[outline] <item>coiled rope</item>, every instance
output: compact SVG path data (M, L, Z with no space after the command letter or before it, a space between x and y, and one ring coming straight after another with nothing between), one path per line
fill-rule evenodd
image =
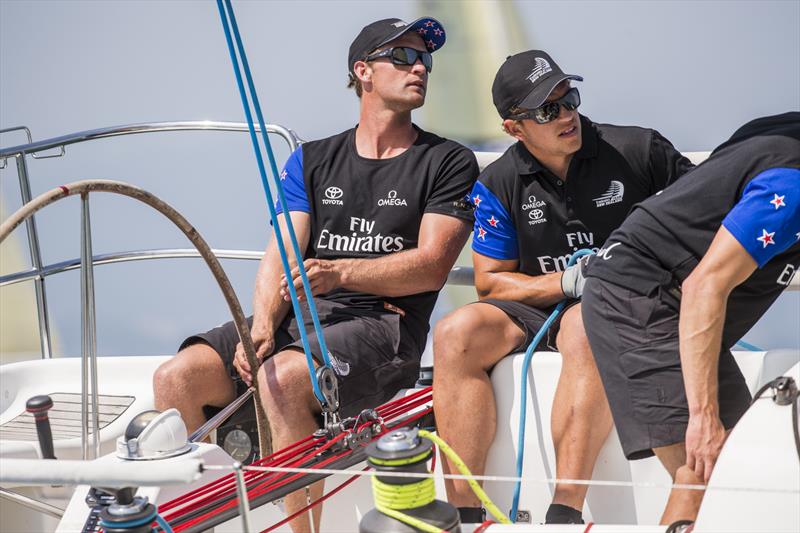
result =
M429 533L439 533L441 529L402 512L404 510L418 508L429 504L436 499L434 479L427 476L416 482L405 484L392 484L381 481L376 475L371 478L375 507L378 511L408 525ZM418 436L429 440L445 454L467 480L473 491L489 512L502 524L511 524L509 518L504 515L477 483L466 465L453 449L440 437L426 430L418 430ZM387 460L370 456L369 462L381 466L392 467L416 464L431 455L431 450L408 458ZM380 476L387 473L381 471Z

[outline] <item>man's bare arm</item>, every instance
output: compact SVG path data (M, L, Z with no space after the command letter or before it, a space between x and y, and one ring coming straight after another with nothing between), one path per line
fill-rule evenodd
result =
M517 272L519 264L518 260L500 260L488 257L473 251L473 261L475 272L475 284L479 299L494 298L504 300L519 301L536 307L547 307L556 303L565 298L561 286L561 273L555 273L532 276Z
M728 297L734 288L746 280L756 268L757 263L723 225L716 235L704 257L682 285L682 295L679 324L680 346L680 356L690 416L686 437L687 465L707 481L725 438L725 432L719 417L718 392L718 365Z
M317 259L306 260L305 265L313 294L324 294L338 287L381 296L395 297L437 290L444 285L448 274L465 243L469 232L469 225L466 221L446 215L429 213L422 216L417 248L393 253L378 258L325 260ZM295 287L301 292L302 283L296 268L293 273ZM282 279L281 290L284 299L288 298L286 281Z
M274 350L274 333L289 311L290 304L282 298L278 289L284 271L277 245L277 240L273 235L260 262L256 278L253 301L253 324L251 331L258 359L262 360ZM301 253L305 253L309 241L310 229L310 215L304 212L294 211L290 215ZM248 384L251 382L251 373L246 361L241 343L238 344L233 364ZM284 217L280 215L277 220L288 254L291 268L296 265Z

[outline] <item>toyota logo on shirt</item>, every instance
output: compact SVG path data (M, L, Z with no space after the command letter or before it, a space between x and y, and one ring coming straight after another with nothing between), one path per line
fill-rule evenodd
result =
M343 195L343 191L339 188L334 186L330 186L325 191L325 196L332 200L340 199Z
M537 208L535 208L528 211L529 225L534 225L546 222L548 220L544 216L544 210Z
M322 205L343 205L343 201L341 199L343 195L343 192L341 188L334 186L330 186L325 190L324 194L326 198L322 198Z

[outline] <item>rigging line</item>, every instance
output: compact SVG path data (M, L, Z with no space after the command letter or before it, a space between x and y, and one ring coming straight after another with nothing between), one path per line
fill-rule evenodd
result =
M523 362L521 377L519 429L518 434L516 468L516 475L521 479L523 470L527 408L527 392L528 374L532 357L535 349L549 329L552 324L564 308L567 301L565 297L558 305L539 330L527 349ZM514 487L510 517L512 521L516 522L521 489L521 480ZM580 249L571 255L568 262L568 266L573 266L580 257L595 253L587 249Z
M170 519L176 532L185 530L194 531L202 531L236 516L238 512L235 507L225 503L231 497L225 496L208 503L193 504L191 512L184 513L182 508L176 512L181 514ZM327 474L318 474L312 471L312 475L274 476L271 484L265 482L247 491L252 503L250 508L254 508L274 500L327 476ZM330 465L348 467L361 462L365 459L363 446L324 458L316 456L309 465L318 464L320 469ZM411 423L427 414L429 409L400 421L404 423ZM399 425L385 428L376 438L400 426ZM345 436L341 434L323 447L329 447L336 441Z
M333 496L352 483L357 480L360 479L359 476L352 476L341 484L305 507L299 510L275 524L262 531L261 533L268 533L287 523ZM367 466L364 470L371 468Z
M182 523L201 513L215 509L230 497L233 475L229 474L161 505L162 510L168 510L169 520ZM253 464L253 466L282 466L295 467L305 463L309 465L318 464L325 465L327 460L317 463L322 458L317 455L330 446L332 442L323 444L323 440L308 436L264 459ZM273 490L287 478L274 473L271 477L263 472L246 471L245 476L251 489L260 488L266 492ZM383 428L374 439L400 426L410 424L432 412L430 407L416 412L389 425L382 424ZM390 404L395 407L399 404L412 404L423 396L430 395L430 386L409 395L389 402L380 408ZM344 456L357 454L361 448L336 455L333 461ZM369 426L372 422L368 422L358 427L356 433ZM406 410L412 409L414 405L407 405ZM344 437L341 433L334 441ZM182 524L175 527L186 527ZM290 455L291 450L296 453ZM316 448L319 443L322 447ZM392 418L398 417L399 413Z
M301 336L301 341L310 373L312 388L315 396L322 405L327 405L315 377L313 361L298 298L291 279L291 269L280 229L272 195L269 188L263 159L256 135L253 120L244 86L231 35L228 18L222 0L217 0L217 4L237 84L245 113L249 131L267 201L268 208L285 276L288 281L287 285L295 315L298 319L298 326L303 322L303 327L298 327ZM296 255L298 267L303 270L302 255ZM309 297L310 297L310 287L303 285ZM258 361L248 361L249 365L254 365Z
M408 478L435 478L440 477L444 479L463 480L473 479L477 481L506 482L516 483L520 481L543 484L567 484L593 486L644 488L665 489L678 489L741 492L789 494L800 494L798 489L764 487L723 486L714 486L691 484L645 482L552 478L531 479L512 476L467 475L453 474L394 472L383 472L379 473L372 471L365 472L343 469L272 467L259 467L245 466L245 470L251 470L277 472L336 475L361 476L374 476ZM224 465L205 465L205 470L231 470L232 466Z
M244 72L252 98L254 109L258 120L271 169L273 179L286 222L293 250L298 261L298 268L307 297L310 313L316 334L319 340L323 361L326 366L331 366L327 347L319 320L313 296L303 263L300 259L302 257L290 217L288 206L282 186L278 177L279 173L274 155L268 135L260 104L242 40L239 31L232 5L230 0L224 0L227 6L234 35L236 41Z

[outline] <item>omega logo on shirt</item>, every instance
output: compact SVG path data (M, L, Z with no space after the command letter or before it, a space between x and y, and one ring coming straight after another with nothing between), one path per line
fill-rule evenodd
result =
M527 215L529 220L528 221L528 225L534 225L546 222L547 220L544 215L544 211L541 208L547 205L545 201L537 200L535 195L529 195L527 203L522 203L521 207L523 211L528 211Z
M397 190L392 190L387 194L387 198L382 198L378 200L377 204L379 207L388 206L407 206L407 201L403 198L397 198Z

